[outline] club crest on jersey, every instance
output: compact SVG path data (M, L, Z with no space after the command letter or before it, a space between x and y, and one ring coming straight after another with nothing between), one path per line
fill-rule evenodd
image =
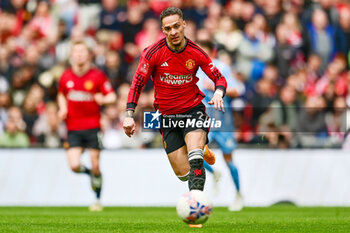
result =
M190 59L186 61L186 64L185 64L188 69L193 69L195 66L195 61L192 59Z
M84 83L84 88L87 90L91 90L92 89L94 85L92 81L89 80Z
M149 69L149 63L145 62L143 62L140 66L140 71L145 74L147 74Z
M67 82L66 85L67 88L73 88L74 86L74 82L71 80Z

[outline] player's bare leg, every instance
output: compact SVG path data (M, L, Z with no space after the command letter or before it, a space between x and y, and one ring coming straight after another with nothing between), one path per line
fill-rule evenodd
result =
M81 164L80 158L84 150L82 147L73 147L67 149L67 156L69 165L72 171L77 173L81 173L90 174L90 170Z
M188 160L190 165L189 184L189 190L199 190L203 191L205 182L205 171L203 161L203 149L206 143L207 134L204 130L198 129L190 132L185 135L185 142L187 147L188 155Z
M234 163L233 164L233 159L232 154L224 154L224 158L227 165L230 171L235 187L237 191L235 199L232 204L230 204L228 208L229 208L230 211L240 211L243 207L243 200L242 196L240 192L240 188L239 179L238 170Z
M175 174L182 181L187 181L189 178L190 171L191 169L190 165L186 146L183 146L175 151L168 154L168 158ZM202 224L189 224L190 229L191 228L202 228Z
M100 162L99 164L100 156L100 150L94 149L89 149L92 167L90 173L91 183L91 187L95 193L96 195L96 202L92 205L89 207L90 211L102 211L103 207L100 203L100 197L102 186L102 176L100 170Z
M190 170L190 165L188 161L187 149L186 146L184 146L168 154L168 158L172 167L174 172L178 178L182 181L187 181L188 179L189 174Z

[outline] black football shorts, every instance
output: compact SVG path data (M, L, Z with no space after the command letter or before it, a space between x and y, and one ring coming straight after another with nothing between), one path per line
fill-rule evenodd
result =
M203 122L208 120L208 116L205 111L205 107L203 103L201 103L196 106L185 112L180 114L168 115L161 115L161 129L160 129L163 139L163 145L166 152L168 154L180 148L186 144L184 139L186 134L192 131L200 129L204 130L207 134L206 138L206 143L209 143L208 136L209 128L200 123L196 123L199 121Z
M95 128L93 129L68 131L68 148L77 147L90 148L100 150L102 149L101 134L100 130L99 128Z

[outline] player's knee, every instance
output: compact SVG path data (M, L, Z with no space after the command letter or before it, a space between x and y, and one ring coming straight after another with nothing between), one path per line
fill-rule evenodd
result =
M187 181L188 181L189 174L190 172L189 171L184 175L177 175L177 176L180 180L184 182Z
M70 164L70 167L73 172L79 172L80 170L80 164L76 163L78 164Z

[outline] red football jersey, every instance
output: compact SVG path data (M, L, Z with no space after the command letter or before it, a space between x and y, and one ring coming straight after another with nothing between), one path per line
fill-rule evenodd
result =
M155 96L155 100L154 105L161 113L166 115L171 114L176 114L185 112L200 103L204 96L196 84L199 79L195 76L199 67L206 73L208 77L212 79L216 88L220 88L225 92L227 85L226 80L220 72L214 65L208 55L202 49L189 39L186 39L186 44L182 50L177 52L172 50L167 44L165 37L144 50L141 56L139 64L132 83L128 98L127 109L134 110L137 104L142 87L146 84L150 76L153 77Z
M101 93L105 95L113 91L112 86L103 72L92 67L88 72L81 76L76 75L71 68L65 71L61 77L59 83L59 92L66 96L68 111L66 122L68 130L86 130L100 127L100 106L94 101L94 94Z

